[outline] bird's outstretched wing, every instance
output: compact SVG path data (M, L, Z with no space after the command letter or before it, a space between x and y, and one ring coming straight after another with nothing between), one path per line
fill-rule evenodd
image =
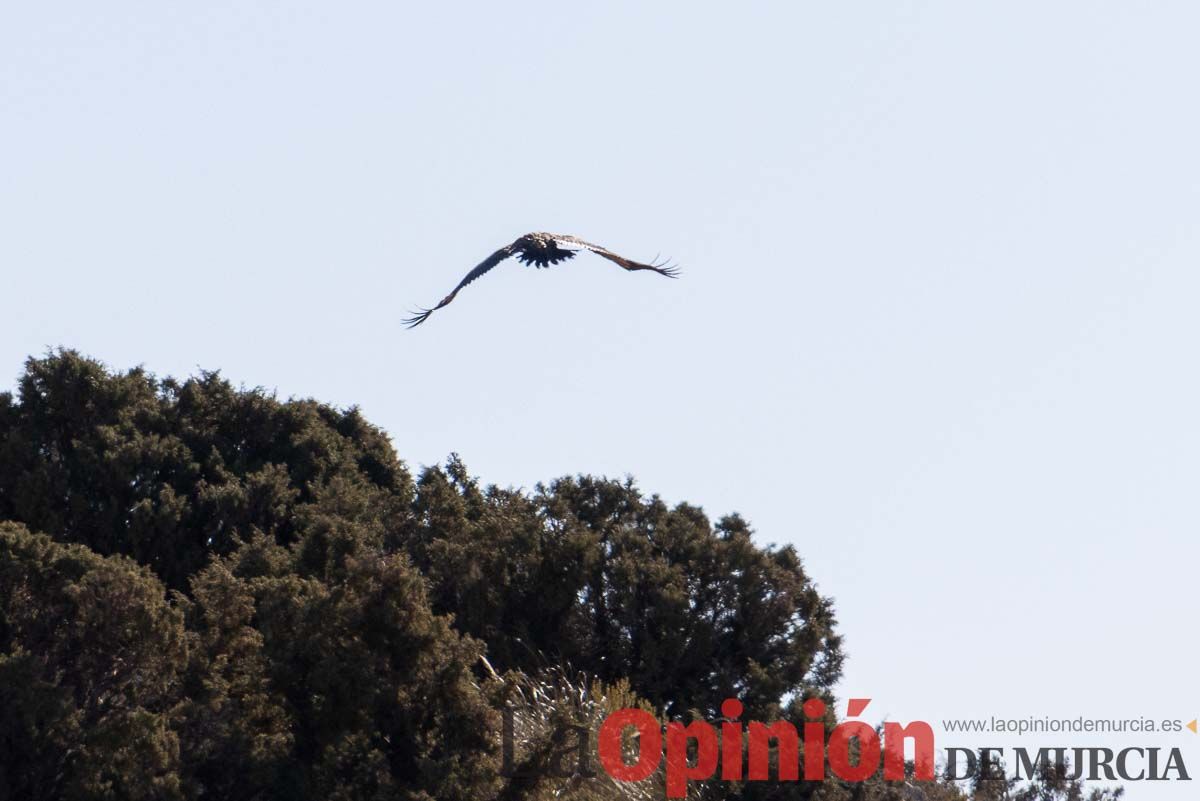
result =
M641 263L626 258L603 247L569 235L555 235L555 240L565 246L586 249L611 261L630 271L649 270L672 278L678 277L679 269L675 266L665 262Z
M497 250L468 273L453 290L434 307L420 310L411 317L403 321L407 328L412 328L422 323L435 311L451 303L459 291L466 286L490 270L502 261L516 252L516 242Z

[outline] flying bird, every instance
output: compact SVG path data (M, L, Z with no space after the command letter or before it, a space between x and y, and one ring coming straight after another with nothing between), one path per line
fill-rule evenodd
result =
M506 259L514 255L526 265L533 264L540 269L574 257L581 250L590 251L621 266L627 271L649 270L668 277L678 277L678 268L664 263L640 263L621 256L605 248L572 236L533 231L496 251L468 273L453 290L434 307L421 310L402 322L410 329L422 323L435 311L451 303L460 290Z

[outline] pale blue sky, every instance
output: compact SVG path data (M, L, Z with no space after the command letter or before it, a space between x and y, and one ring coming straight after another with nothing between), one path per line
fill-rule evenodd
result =
M750 518L763 542L795 543L822 589L835 597L850 656L841 692L876 698L866 716L935 719L955 714L1196 717L1200 472L1200 153L1200 9L1193 2L1099 3L644 4L144 3L7 3L0 11L0 385L11 386L25 357L62 344L124 369L139 363L162 375L220 368L231 380L363 408L415 469L457 450L485 481L524 486L571 471L636 476L644 490ZM547 272L505 263L414 332L399 325L406 309L436 302L481 258L528 229L575 233L640 259L669 254L686 272L673 282L585 256ZM1190 798L1187 785L1133 786L1135 798ZM1200 738L1189 733L1148 743L1180 746L1200 773Z

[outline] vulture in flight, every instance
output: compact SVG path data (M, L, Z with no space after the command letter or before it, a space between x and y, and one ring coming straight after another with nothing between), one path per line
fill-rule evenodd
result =
M649 270L671 278L679 274L676 267L663 263L640 263L621 256L605 248L572 236L540 232L533 232L525 235L496 251L468 273L451 292L434 307L421 310L412 317L403 321L406 326L412 328L422 323L435 311L451 303L460 290L509 257L516 255L521 262L543 268L571 258L580 250L587 250L613 262L630 271Z

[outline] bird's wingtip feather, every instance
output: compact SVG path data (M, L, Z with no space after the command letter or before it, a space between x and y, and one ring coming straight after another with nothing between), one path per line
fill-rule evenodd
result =
M413 316L403 319L402 323L406 328L410 329L414 328L424 322L432 313L433 309L421 309L412 313Z

